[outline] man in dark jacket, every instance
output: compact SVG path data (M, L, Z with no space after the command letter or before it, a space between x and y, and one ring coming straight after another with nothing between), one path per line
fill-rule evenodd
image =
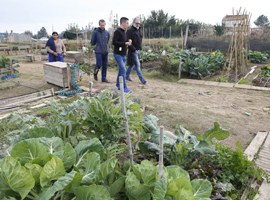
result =
M124 92L126 93L130 92L130 91L126 84L126 55L127 47L131 45L132 43L132 41L131 40L127 41L126 35L126 31L128 27L129 23L129 22L128 18L124 17L123 16L120 20L120 27L117 28L114 33L112 43L114 46L114 57L118 65L118 73L116 83L116 87L120 90L119 76L122 76L123 78L124 88Z
M143 76L142 73L140 65L139 54L139 50L141 50L142 42L142 35L140 27L140 19L141 18L138 17L134 18L132 26L128 29L127 34L127 39L131 39L132 41L132 45L128 47L128 68L126 74L126 80L131 81L132 81L130 78L130 74L132 69L136 71L139 78L142 84L146 84L146 81Z
M96 61L96 65L94 71L94 78L97 82L98 78L98 72L101 67L102 67L101 81L104 82L108 83L109 82L106 77L107 73L108 59L108 48L109 50L108 44L110 37L109 32L106 30L105 29L106 24L105 20L101 19L100 21L99 19L99 28L96 28L93 33L91 39L91 45L96 45L94 51L95 49Z

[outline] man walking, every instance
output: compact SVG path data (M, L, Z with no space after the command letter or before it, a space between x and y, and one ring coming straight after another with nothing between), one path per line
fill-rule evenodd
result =
M139 50L141 50L142 42L142 38L143 38L140 27L140 19L141 18L137 17L135 18L134 18L132 26L128 29L127 34L127 39L131 39L133 44L128 47L128 59L127 64L128 62L128 68L126 74L126 80L131 81L130 74L132 69L135 70L142 84L146 84L147 82L143 77L140 65L139 54Z
M132 43L132 41L131 40L127 41L126 32L127 29L129 24L129 19L125 17L122 17L120 20L120 27L117 28L114 33L112 43L114 46L114 57L118 65L118 73L116 83L116 87L120 90L119 76L123 76L124 92L126 93L130 92L130 91L126 84L126 55L127 47L131 45Z
M91 39L91 45L96 45L94 51L95 51L96 59L96 65L94 71L94 78L97 82L98 80L98 73L100 68L102 67L101 80L103 82L107 83L109 82L106 77L107 73L108 59L108 48L109 50L108 44L110 37L109 31L105 30L106 23L105 20L101 19L100 21L99 19L99 28L96 28L93 33Z

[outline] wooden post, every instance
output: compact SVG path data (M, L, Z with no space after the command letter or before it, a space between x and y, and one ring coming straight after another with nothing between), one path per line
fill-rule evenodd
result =
M120 81L120 85L121 97L122 108L123 118L125 126L126 137L128 145L129 154L131 167L133 166L133 157L132 146L130 137L128 121L127 116L125 104L125 98L124 89L123 80L123 76L121 76L119 77Z
M159 171L158 178L160 179L163 175L163 140L164 130L164 126L160 126L160 140L159 144L160 148L159 155Z
M187 41L188 37L189 25L189 23L186 27L185 39L184 44L184 48L186 48Z
M91 81L89 81L89 95L91 98L92 94L93 82Z
M55 95L55 91L54 88L51 88L51 93L53 97Z
M149 28L149 46L150 44L150 26Z
M70 66L71 65L67 64L67 76L68 86L70 90L71 88L72 83L71 76L71 71Z
M237 47L237 41L238 43L237 38L238 32L237 34L238 29L236 28L236 24L234 24L235 29L236 31L234 37L235 35L234 42L235 40L234 44L234 48L235 58L234 62L235 72L235 82L237 82L238 76L238 60L237 58L238 54Z
M184 48L184 42L183 31L181 27L181 39L182 51Z
M182 59L180 55L179 67L178 72L178 78L181 79L181 75L182 65Z
M77 29L76 31L76 35L77 47L77 52L79 50L78 45L79 47L78 34Z

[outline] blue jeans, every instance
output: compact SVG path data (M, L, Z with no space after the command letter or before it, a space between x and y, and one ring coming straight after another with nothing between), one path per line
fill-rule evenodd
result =
M126 73L126 76L129 80L130 76L129 78L132 69L135 70L139 78L142 83L145 83L145 80L142 74L141 67L140 68L139 53L137 49L136 51L132 53L132 59L134 63L134 65L133 66L129 66Z
M117 54L114 53L114 57L118 65L118 73L116 82L116 86L119 90L120 88L119 76L122 76L123 78L124 89L128 88L127 87L126 82L126 57L121 55Z
M57 56L56 56L50 53L48 53L48 61L51 62L56 62L57 61L64 62L64 58L62 54L60 53L59 52Z
M107 72L108 60L108 53L105 54L99 53L94 54L96 55L96 60L95 73L98 70L102 67L102 71L101 76L102 81L105 81L106 79Z

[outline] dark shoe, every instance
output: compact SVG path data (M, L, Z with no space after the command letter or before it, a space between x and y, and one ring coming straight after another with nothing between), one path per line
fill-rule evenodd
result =
M105 79L101 81L105 83L109 83L111 82L106 79Z
M129 78L131 77L126 77L127 82L128 81L133 81Z
M98 81L98 71L100 70L95 70L94 73L94 80Z
M125 93L130 93L132 91L130 89L126 88L124 90Z
M147 83L147 81L145 80L141 83L144 85L148 84Z
M131 93L131 90L127 88L124 88L124 93ZM120 91L120 88L118 88L118 91Z
M98 79L97 74L94 74L94 80L98 81Z

